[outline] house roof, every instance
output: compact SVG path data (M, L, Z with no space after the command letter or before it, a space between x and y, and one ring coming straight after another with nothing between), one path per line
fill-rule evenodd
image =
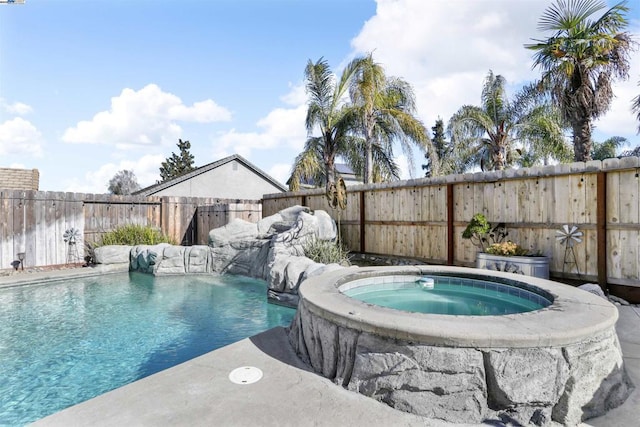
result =
M339 174L344 175L355 175L355 173L351 167L349 165L341 163L336 163L335 165L335 169Z
M238 154L235 154L219 160L200 167L183 175L170 180L147 187L132 193L134 195L138 195L149 196L199 175L219 167L232 161L236 161L242 164L262 178L283 191L287 191L287 188L263 171Z
M358 184L362 183L358 178L353 170L349 165L341 163L337 163L333 165L335 170L340 176L342 176L344 180L349 182L353 184ZM303 187L316 187L317 185L313 177L303 177L300 183ZM287 185L289 185L291 181L290 177L287 182Z

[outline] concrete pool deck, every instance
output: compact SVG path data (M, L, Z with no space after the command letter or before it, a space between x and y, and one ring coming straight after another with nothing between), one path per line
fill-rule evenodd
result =
M348 391L309 371L291 351L284 328L274 328L266 332L225 347L62 411L35 422L33 426L175 426L179 425L198 426L210 425L229 426L334 426L338 425L395 426L469 426L473 424L454 424L428 419L394 410L367 397ZM632 306L619 306L620 317L616 327L623 352L626 368L636 388L624 404L603 416L588 421L585 425L608 427L636 425L640 399L640 308ZM265 373L261 381L248 385L236 385L227 378L232 370L242 366L256 366ZM491 420L483 425L503 425L499 420Z

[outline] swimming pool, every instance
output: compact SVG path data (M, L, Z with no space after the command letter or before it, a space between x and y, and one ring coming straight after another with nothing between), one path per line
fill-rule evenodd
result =
M193 358L276 326L289 326L295 310L266 303L266 284L259 280L235 276L182 276L156 277L134 273L122 273L36 285L22 286L0 290L0 411L0 425L23 425L63 409Z

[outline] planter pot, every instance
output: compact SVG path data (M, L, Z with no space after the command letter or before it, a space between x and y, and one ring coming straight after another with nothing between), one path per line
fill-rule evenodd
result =
M502 271L531 276L545 279L549 279L549 258L544 256L509 256L493 255L485 253L478 253L476 260L476 267L489 270Z

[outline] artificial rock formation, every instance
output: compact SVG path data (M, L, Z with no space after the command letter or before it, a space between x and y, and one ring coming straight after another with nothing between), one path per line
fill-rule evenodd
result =
M317 210L311 213L307 207L295 206L261 220L255 224L236 219L225 226L211 231L209 235L209 244L214 254L215 271L233 274L241 274L266 280L268 284L268 298L273 302L295 307L298 301L297 290L304 277L322 268L324 264L318 264L305 257L303 247L305 243L312 239L327 240L335 240L337 229L335 223L325 211Z
M341 267L335 264L327 266L323 264L319 264L305 257L303 247L310 239L331 240L336 239L337 229L335 223L326 211L318 210L311 212L307 207L293 206L261 220L257 223L252 223L239 219L235 219L225 226L212 230L209 234L209 245L185 247L166 244L129 246L105 246L95 250L97 263L108 264L129 262L130 270L157 275L211 273L242 275L262 279L268 282L268 298L273 302L296 307L298 302L297 290L301 282L307 277Z

